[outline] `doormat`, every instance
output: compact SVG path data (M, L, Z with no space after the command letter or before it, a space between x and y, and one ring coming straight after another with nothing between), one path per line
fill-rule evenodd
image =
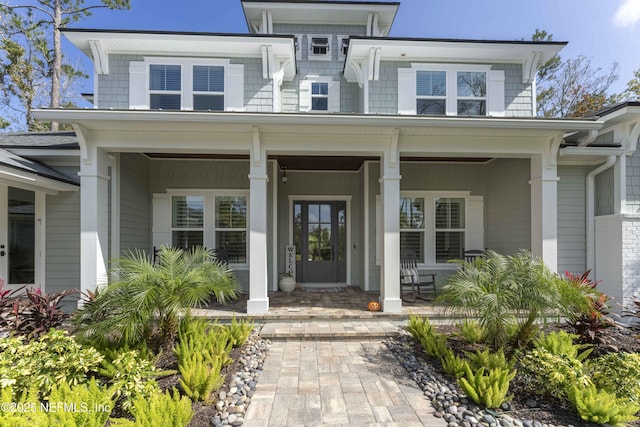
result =
M329 293L338 292L342 292L346 289L343 287L325 287L327 288L319 287L303 287L304 292L319 293Z

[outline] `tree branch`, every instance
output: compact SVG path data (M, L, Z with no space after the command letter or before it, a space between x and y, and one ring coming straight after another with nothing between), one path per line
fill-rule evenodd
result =
M41 13L45 14L53 19L54 19L54 17L52 13L42 8L36 6L28 5L22 5L12 6L4 3L0 3L0 7L6 8L10 10L19 9L33 9L41 12Z
M95 6L91 6L71 11L64 11L63 10L62 15L73 15L86 12L92 9L103 8L108 8L108 6L104 5L93 5Z

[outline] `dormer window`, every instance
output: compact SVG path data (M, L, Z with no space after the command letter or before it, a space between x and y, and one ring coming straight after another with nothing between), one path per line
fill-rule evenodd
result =
M337 39L339 40L339 45L340 49L339 54L340 58L344 58L347 56L349 47L349 37L347 36L341 36Z
M330 49L330 38L327 36L307 36L309 40L309 59L331 60Z

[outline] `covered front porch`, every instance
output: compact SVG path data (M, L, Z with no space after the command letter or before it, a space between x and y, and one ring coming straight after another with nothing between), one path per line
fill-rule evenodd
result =
M400 313L390 313L381 311L373 312L368 310L367 305L369 301L377 301L379 297L379 291L364 292L359 286L350 286L342 288L333 288L327 291L307 291L300 289L290 293L280 292L269 292L268 296L270 304L269 312L261 314L253 314L247 313L248 294L241 294L238 299L230 303L222 304L214 302L201 309L194 310L192 314L222 321L230 321L233 317L238 318L248 317L257 321L288 321L321 320L326 319L337 320L405 320L411 315L429 316L431 318L444 318L444 308L434 305L433 301L422 300L418 299L414 302L405 302Z
M73 122L81 144L81 286L84 291L106 282L109 260L119 257L125 249L152 250L162 244L182 247L187 240L221 251L233 249L232 267L247 293L245 314L262 315L278 309L277 281L285 269L286 246L299 242L299 262L315 259L307 237L295 236L297 231L335 222L312 217L310 210L330 205L344 212L344 222L334 215L336 227L344 226L344 239L335 238L323 250L343 256L345 265L336 267L334 278L298 277L302 283L357 287L379 299L384 313L404 313L410 306L401 299L399 263L401 249L408 246L416 252L420 269L437 272L440 287L455 266L446 261L460 257L464 250L489 248L506 254L524 248L539 256L554 270L558 268L557 180L556 152L567 129L589 129L598 125L588 121L552 121L525 119L323 115L282 115L239 113L80 111L47 111L53 120ZM317 165L330 159L355 160L356 166L324 170L286 165L297 158L308 158ZM307 209L306 218L296 223L296 208ZM231 212L224 223L221 208ZM368 300L357 304L363 312ZM304 306L303 300L293 302Z

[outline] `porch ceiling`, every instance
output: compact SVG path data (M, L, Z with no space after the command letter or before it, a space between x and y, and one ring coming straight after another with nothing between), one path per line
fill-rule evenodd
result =
M277 160L280 167L291 171L301 170L318 171L355 171L359 170L364 161L379 161L381 157L369 156L303 156L275 155L268 158L271 160ZM146 153L144 154L153 159L166 159L229 160L249 160L249 155L220 154L198 153ZM493 159L489 157L407 157L401 156L400 161L406 162L459 163L486 163Z

